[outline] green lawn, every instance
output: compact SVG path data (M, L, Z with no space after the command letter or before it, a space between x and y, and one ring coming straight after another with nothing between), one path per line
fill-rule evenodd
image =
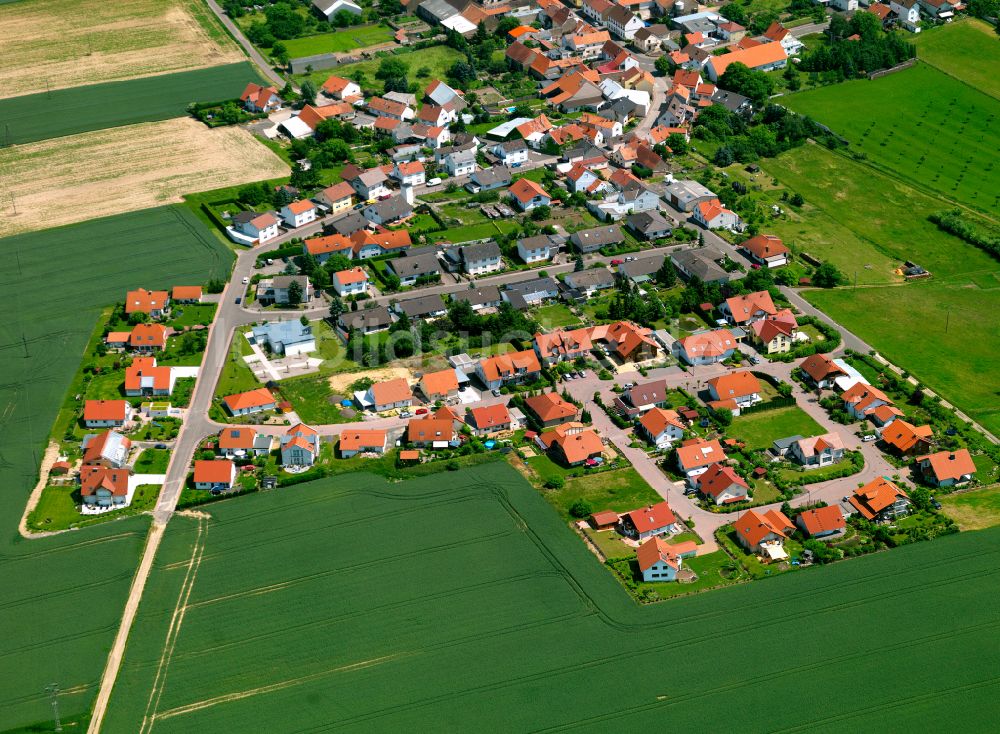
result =
M625 512L662 501L662 497L631 467L599 472L574 478L567 478L570 473L583 474L583 468L565 469L544 455L528 459L529 466L539 477L542 483L550 477L561 477L565 479L564 488L556 490L542 489L542 493L566 520L570 520L569 509L577 500L584 500L590 503L594 511L609 509L619 512Z
M166 473L171 453L168 449L145 448L141 453L135 463L134 468L135 473L140 474L162 474Z
M1000 81L995 64L985 63L991 58L995 60L1000 46L994 29L982 20L969 18L934 28L928 28L910 40L917 45L918 56L922 61L964 81L993 97L1000 99Z
M422 79L417 79L416 72L425 67L431 71L425 79L446 79L447 70L457 62L465 58L464 54L447 46L442 45L394 54L392 58L399 59L408 65L410 78L424 83ZM368 60L340 66L336 68L336 75L357 80L360 71L367 85L375 84L381 89L381 82L375 79L375 75L382 58ZM294 75L299 84L307 78L311 79L319 86L332 74L332 70L323 70L305 74Z
M535 317L542 326L548 329L573 326L579 325L580 321L570 310L566 305L557 303L540 307L535 311Z
M128 507L95 516L82 515L77 508L81 500L78 485L53 486L45 487L36 507L28 516L28 527L35 531L54 531L92 526L112 520L141 514L154 508L161 489L161 485L139 485L135 490L132 501Z
M206 326L210 325L214 318L217 306L212 303L201 303L197 304L181 304L173 306L168 324L178 330L186 326L202 325Z
M345 52L360 48L364 48L388 42L393 40L393 32L387 27L374 25L347 28L333 33L326 33L281 41L284 45L290 58L295 58L337 52ZM326 70L327 74L331 74L334 70Z
M518 222L509 220L486 222L470 225L451 228L443 231L427 234L428 242L438 242L445 241L453 243L458 243L494 237L500 233L508 233L518 229Z
M233 64L117 82L80 86L0 100L0 118L11 143L24 143L107 128L184 116L189 103L224 100L239 96L248 82L261 80L249 62Z
M734 417L732 424L725 430L728 436L745 442L750 449L768 449L774 440L794 435L811 436L822 434L825 430L811 417L796 405L783 408L763 411Z
M938 499L943 507L943 512L954 519L962 530L977 530L1000 524L1000 485L987 488L946 495L939 495Z
M249 346L240 329L233 336L228 355L218 381L215 392L217 399L236 393L249 391L262 386L243 358L245 349Z
M861 151L875 164L913 185L924 187L994 215L1000 213L1000 175L991 175L1000 161L1000 126L991 123L1000 117L1000 100L983 92L926 64L918 64L912 68L871 81L861 80L826 86L787 96L785 104L795 111L806 114L827 125L851 141L851 150ZM856 213L876 220L878 213L866 206ZM1000 42L993 38L993 54L1000 52ZM861 184L870 192L872 182L865 180ZM976 67L985 70L986 64L961 64ZM892 124L886 124L886 116L892 114ZM807 201L817 202L802 191ZM871 205L883 200L874 196Z

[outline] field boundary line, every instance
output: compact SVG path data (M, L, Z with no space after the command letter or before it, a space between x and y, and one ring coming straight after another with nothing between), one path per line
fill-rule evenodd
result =
M163 650L157 668L140 729L140 732L147 732L151 730L165 683L165 678L188 606L188 602L204 552L205 519L199 518L197 532L192 551L174 610L171 617Z
M97 734L100 730L117 676L120 669L130 631L133 625L143 591L151 572L155 556L165 531L165 524L154 522L150 529L142 559L134 577L124 609L122 619L108 658L101 680L87 734Z

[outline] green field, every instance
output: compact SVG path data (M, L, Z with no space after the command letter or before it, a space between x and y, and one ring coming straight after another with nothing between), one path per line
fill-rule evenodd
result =
M826 431L810 416L797 405L742 415L734 418L732 424L726 430L728 436L745 442L750 449L768 449L774 440L797 435L805 437L820 435Z
M995 675L1000 651L988 643L1000 625L995 531L953 537L641 608L516 472L497 464L396 484L364 473L208 505L211 520L176 517L168 529L136 620L104 729L111 732L270 731L473 731L494 720L505 731L642 729L662 727L664 720L680 731L729 731L734 707L711 705L722 698L735 702L750 731L984 730L997 714ZM906 619L906 624L883 625L876 639L857 633L859 619ZM747 672L767 658L766 681ZM183 604L185 613L171 631L170 621Z
M995 61L1000 51L1000 43L993 28L981 20L970 18L935 28L930 28L912 38L918 50L918 58L943 72L956 77L993 97L1000 99L1000 78ZM993 64L987 63L991 59L995 60Z
M947 495L943 495L938 498L943 507L943 512L954 519L962 530L976 530L1000 524L1000 487L995 486L988 488L975 490Z
M579 318L572 313L568 307L562 304L551 304L537 309L535 316L539 323L548 329L555 328L566 327L578 325L580 322Z
M335 52L345 52L393 41L393 33L389 28L378 25L349 28L332 33L327 33L282 41L290 58L295 58Z
M0 423L0 450L2 454L0 508L5 530L0 535L0 585L4 590L0 621L5 632L0 641L0 732L52 718L45 686L57 681L63 692L59 701L66 729L89 711L144 540L148 520L136 518L45 539L23 540L16 532L52 425L101 309L119 299L129 287L204 282L212 276L226 276L232 256L180 206L163 208L0 240L6 258L0 314L3 419ZM42 293L37 286L51 283Z
M409 79L425 84L434 79L445 79L449 68L465 58L464 54L450 47L442 45L394 54L391 57L400 60L409 66ZM334 70L315 71L310 74L294 75L298 83L310 77L318 87L334 72L339 76L357 80L359 71L363 76L366 85L374 85L381 88L381 83L374 77L382 58L373 59L339 66ZM418 77L417 72L425 68L429 69L429 74L425 77Z
M184 116L189 103L218 101L238 97L249 81L261 81L250 62L237 63L165 75L76 87L0 100L0 121L4 126L0 131L0 145L25 143L107 128Z
M1000 213L1000 172L996 171L1000 158L1000 126L992 123L1000 116L1000 101L926 64L918 64L912 68L873 80L850 81L790 95L784 98L788 107L824 123L851 142L850 150L863 152L872 163L915 185L926 188L994 215ZM1000 53L1000 43L994 40L993 54Z

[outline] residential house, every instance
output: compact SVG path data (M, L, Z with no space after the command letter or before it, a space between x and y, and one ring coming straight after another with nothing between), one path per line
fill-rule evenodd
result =
M733 524L739 543L750 552L766 556L773 560L788 558L783 548L784 541L794 532L795 526L781 511L772 509L764 512L753 510L746 510Z
M748 294L736 296L729 298L719 306L719 310L729 322L735 326L743 326L753 321L775 315L777 310L768 291L759 291Z
M714 364L728 359L733 354L737 347L736 337L727 329L719 329L695 334L674 341L673 351L675 355L689 365Z
M690 486L695 486L697 477L706 472L709 466L713 464L726 462L727 457L718 440L714 439L710 441L700 438L695 438L684 441L676 451L678 468L685 476Z
M583 32L565 35L562 39L563 47L575 56L585 61L589 61L600 57L604 44L611 39L608 31L599 31L592 30Z
M128 487L131 474L130 470L119 468L110 468L102 466L82 466L79 476L80 486L80 494L84 505L91 507L123 507L129 504L129 491Z
M434 418L429 417L411 419L407 426L406 437L407 443L414 447L425 448L447 448L455 438L455 431L453 421L447 418Z
M889 7L895 15L900 25L907 30L915 33L920 32L920 5L918 0L890 0Z
M720 463L716 463L711 465L695 479L695 487L704 498L718 506L747 501L749 497L749 487L745 480L737 474L733 468Z
M366 335L387 330L393 322L393 318L386 306L376 306L372 308L367 308L354 312L346 311L338 318L338 324L344 335L353 329L362 334Z
M402 300L394 306L396 313L405 314L411 319L435 319L445 315L449 311L440 295L436 293L430 293L425 296L419 296Z
M221 459L211 459L207 460L195 460L194 465L193 479L196 490L210 490L214 492L226 491L232 489L236 479L236 466L232 461Z
M554 299L559 296L559 282L550 277L533 277L522 281L505 285L501 292L501 297L517 310L525 310L530 307L539 305L547 300Z
M535 333L533 341L534 349L539 358L547 367L563 361L569 361L586 356L592 350L593 346L588 327L571 330L557 330L547 333Z
M665 380L661 379L645 383L638 384L623 391L616 400L616 404L631 417L645 413L655 408L665 408L668 403L668 388Z
M692 212L698 204L717 200L717 195L713 192L695 180L675 180L667 185L664 190L664 198L674 207L685 212Z
M718 229L724 229L736 231L742 229L742 221L737 214L723 206L718 199L707 202L702 202L695 206L693 213L693 218L696 223L709 230Z
M551 203L552 197L542 186L526 178L521 178L514 182L507 191L510 197L521 211L529 211L539 206L546 206Z
M271 436L259 433L254 428L247 426L227 426L220 431L217 444L218 452L227 459L241 459L267 455L270 451L271 443Z
M739 248L745 252L751 260L762 267L771 268L779 267L788 264L789 251L780 238L773 235L759 234L739 244Z
M400 121L412 120L415 115L414 110L405 103L380 97L372 97L367 101L366 106L369 112L377 117L386 117Z
M455 368L450 367L439 371L426 373L420 378L418 385L420 391L428 402L445 401L458 395L459 389L458 379Z
M552 236L544 234L526 238L522 238L517 241L517 252L522 261L528 264L550 260L552 256L559 246L554 241Z
M816 353L804 359L799 366L803 373L806 381L818 389L833 388L836 378L847 376L846 372L830 358L824 354Z
M590 254L598 251L603 247L620 245L625 239L620 227L615 225L604 225L597 227L578 231L573 233L569 240L576 250L582 254Z
M176 381L175 373L169 366L158 366L154 357L144 356L135 358L130 366L125 368L125 395L130 397L171 395Z
M354 244L349 237L339 234L304 239L303 248L304 253L312 256L318 264L323 264L333 255L341 255L349 259L354 257Z
M418 160L413 162L401 162L396 164L391 175L403 185L412 186L424 185L426 178L424 165Z
M575 193L580 192L590 195L609 193L614 190L612 185L600 177L592 170L581 163L576 163L565 175L565 180L570 191Z
M528 147L523 139L516 139L496 144L490 150L500 161L505 167L519 167L528 161L529 155L529 151Z
M351 0L312 0L312 5L327 21L332 23L337 14L343 11L352 15L359 16L363 14L363 10L361 6Z
M635 540L644 541L654 537L676 533L681 529L677 519L668 502L665 501L626 513L621 516L621 525L623 534Z
M789 453L792 458L807 469L820 468L840 462L843 458L845 448L841 435L835 432L831 432L822 435L798 439L789 446Z
M895 453L902 456L924 453L931 447L933 435L931 425L916 426L899 417L881 430L881 440Z
M763 354L787 353L791 351L798 329L797 321L790 309L784 309L774 315L754 321L749 324L749 333L751 340Z
M781 44L787 56L792 56L796 55L804 48L804 44L787 28L783 26L780 22L775 21L763 32L763 37L768 39L772 42L777 42Z
M670 254L670 258L681 275L687 280L696 278L705 283L727 283L730 279L729 273L720 266L719 262L726 258L726 254L711 245L688 250L675 251Z
M409 217L413 214L412 206L405 196L398 195L382 199L366 206L364 210L364 217L374 225L387 225Z
M307 276L276 276L274 277L260 280L257 284L256 293L257 300L263 305L271 304L288 305L292 304L291 296L294 291L292 284L297 282L300 295L299 303L307 303L313 298L313 289Z
M503 269L502 253L497 242L491 241L461 246L459 250L463 272L475 277L490 273L496 272Z
M846 522L841 509L838 505L829 505L825 507L806 510L800 513L796 518L796 524L809 538L829 538L842 534L846 528Z
M344 298L351 296L362 295L367 293L369 285L369 278L366 270L363 267L357 266L348 270L340 271L332 274L331 283L333 288L339 297Z
M317 430L300 423L290 427L280 438L280 454L281 462L284 467L311 467L319 456L320 448L320 437Z
M259 412L274 410L277 408L277 401L273 394L266 387L224 397L222 401L225 408L232 416L238 416L247 415Z
M713 400L708 405L715 409L728 409L738 416L740 410L760 402L760 382L753 374L745 370L740 370L707 380L708 390Z
M265 87L254 83L248 83L240 98L241 103L246 110L253 113L267 113L281 109L282 101L276 88L272 86Z
M490 406L482 406L468 409L469 418L466 422L477 436L487 436L511 430L512 418L505 404L497 404Z
M135 325L129 335L128 347L130 351L140 353L149 354L167 349L168 331L166 327L161 324L151 323L142 323Z
M263 244L275 238L280 234L278 218L271 212L260 214L253 211L246 211L235 214L232 218L232 226L235 231L256 243Z
M728 52L720 56L712 56L705 68L710 80L717 83L731 63L740 62L751 69L762 71L769 71L786 67L788 55L782 43L776 42L769 42L747 48Z
M669 237L672 233L674 222L666 218L655 209L629 214L626 220L626 226L640 238L646 240L654 240Z
M130 421L133 413L132 405L127 400L86 400L84 404L83 417L84 425L89 428L120 428Z
M174 303L189 304L196 304L201 302L203 291L201 286L174 286L171 293L171 299Z
M654 407L642 415L638 422L639 426L649 442L653 444L658 450L664 450L670 447L674 442L683 438L684 426L678 413L674 410L670 410Z
M870 521L877 522L890 522L909 513L912 502L907 493L888 478L880 476L855 491L848 499L849 503L861 516Z
M354 253L358 259L365 259L382 255L403 252L410 248L412 241L409 233L406 229L392 230L381 230L377 232L372 232L366 229L362 229L351 235L351 239Z
M551 84L542 88L540 92L552 105L558 107L563 113L572 113L587 109L596 110L603 104L604 98L599 86L599 75L590 69L573 71L563 75Z
M968 449L962 448L953 450L948 450L917 457L917 467L924 481L936 487L951 487L967 483L974 479L977 469Z
M542 428L550 428L568 422L576 422L579 410L574 404L565 401L557 392L551 392L527 398L523 403Z
M637 30L634 35L633 40L634 45L640 50L647 55L661 51L663 39L667 35L654 30L658 27L663 28L666 32L666 26L646 26Z
M654 255L656 256L640 258L626 262L618 266L618 271L619 277L626 278L637 285L651 281L662 265L665 259L665 255Z
M413 394L406 379L401 377L386 381L374 383L365 391L359 391L355 393L355 398L363 408L369 409L375 412L382 412L402 408L409 408L413 403Z
M120 469L126 467L132 446L132 441L117 431L109 430L99 434L86 436L83 441L81 447L83 451L82 461L83 465L98 465L110 468Z
M645 26L645 24L639 15L624 7L616 5L604 14L604 20L609 30L616 37L628 41L633 40L637 31Z
M480 288L465 290L452 294L452 300L462 302L468 302L474 311L478 311L486 309L498 307L503 301L498 287L494 285L487 285Z
M603 452L603 443L598 433L594 430L576 422L566 422L544 431L536 438L536 442L543 448L548 451L553 460L565 466L571 467L578 466L595 461L600 458Z
M683 566L684 559L695 556L697 552L697 544L693 541L684 541L675 545L667 543L659 536L653 536L637 548L636 558L644 583L676 581Z
M340 434L338 446L339 452L342 458L350 458L359 454L368 453L381 455L385 452L388 442L387 430L382 429L345 429Z
M469 181L465 184L465 188L473 193L478 193L484 191L489 191L509 186L511 181L511 174L509 169L505 166L492 166L494 167L474 171L470 176Z
M390 189L386 186L388 179L383 169L377 167L366 170L359 169L352 166L350 170L346 168L342 173L343 179L351 186L362 201L371 201L390 194Z
M593 341L606 343L608 353L612 353L623 362L643 362L656 358L659 348L651 335L651 329L639 326L629 321L621 321L608 325L599 325L591 328L591 337Z
M476 374L482 383L489 389L498 389L506 384L517 383L528 383L536 381L539 377L541 372L541 366L534 349L494 356L482 359L476 366Z
M446 170L451 177L455 178L473 174L477 170L476 155L476 151L473 147L468 149L461 149L448 152L442 159Z
M893 402L888 396L876 387L860 382L845 390L841 395L841 399L844 403L844 408L848 414L857 419L864 420L870 417L873 412L882 406L892 406Z
M601 266L571 273L567 273L564 279L565 284L580 293L583 298L591 298L597 291L614 287L614 275L605 267Z
M127 317L137 313L145 313L152 319L157 320L166 316L170 310L170 298L167 291L150 291L142 288L127 292L125 302L125 313Z
M335 76L331 76L321 86L320 91L330 97L340 100L345 100L358 97L362 95L361 87L356 83L347 79Z
M956 11L967 10L966 5L960 2L952 2L949 0L918 0L920 8L929 18L936 21L951 22L955 16Z
M290 228L296 228L317 220L318 208L311 200L298 200L290 203L282 207L280 211L280 215L286 226Z
M535 149L539 149L547 133L554 127L544 113L528 122L523 123L516 128L517 132L529 147Z
M449 105L443 106L432 104L425 104L420 110L417 116L417 120L426 125L432 127L443 127L457 120L458 115L454 108Z
M441 269L437 250L434 246L408 251L404 256L391 259L386 261L386 268L400 279L400 283L405 286L412 286L422 279L425 281L439 279Z
M252 334L253 342L258 345L264 345L273 353L280 356L296 356L316 351L316 342L310 324L303 324L298 320L280 320L272 322L267 322L253 327Z

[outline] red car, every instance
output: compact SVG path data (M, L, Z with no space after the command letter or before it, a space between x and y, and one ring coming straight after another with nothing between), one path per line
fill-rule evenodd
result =
M612 259L610 262L611 265L616 266L622 265L624 261L620 259Z
M418 415L423 415L428 413L428 410L425 408L419 408L414 412Z
M762 267L758 264L756 263L754 263L750 265L753 270L758 270Z

